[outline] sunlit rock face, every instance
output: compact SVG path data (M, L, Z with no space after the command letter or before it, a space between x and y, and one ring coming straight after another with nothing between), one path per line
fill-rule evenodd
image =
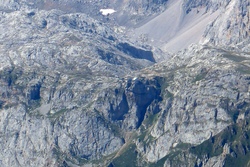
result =
M249 17L249 2L245 0L205 0L188 0L114 1L73 1L63 0L55 1L53 0L0 1L0 140L0 166L7 167L32 166L71 166L75 167L90 166L172 166L215 166L249 164L249 130L250 92Z
M205 42L209 41L209 43L213 43L215 45L224 46L228 46L235 47L236 44L238 46L236 47L244 48L244 50L249 51L249 39L250 31L249 33L250 23L250 15L249 11L250 7L249 1L245 0L235 1L237 0L231 0L228 4L223 10L224 14L220 15L217 19L208 26L206 31L204 35L204 40Z

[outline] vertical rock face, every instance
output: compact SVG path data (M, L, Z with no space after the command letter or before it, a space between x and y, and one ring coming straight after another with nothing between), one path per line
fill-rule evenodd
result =
M248 91L249 83L249 72L241 71L242 65L247 65L249 61L249 55L241 57L244 53L233 54L219 49L207 47L193 47L188 51L179 54L167 62L163 62L143 70L138 74L143 78L137 77L138 81L145 77L150 80L150 76L160 76L157 80L158 89L160 89L160 98L155 97L153 101L147 108L144 118L139 128L132 138L136 140L130 143L132 146L125 149L124 154L113 160L113 165L117 166L124 163L130 165L137 163L138 167L146 164L157 165L161 164L167 166L202 166L221 165L229 162L231 155L225 160L225 154L229 156L227 148L231 146L233 141L245 143L245 139L242 138L245 132L234 130L225 131L229 125L238 126L242 126L243 129L249 127L245 125L239 125L240 120L248 122L249 116L243 118L241 114L248 115L249 105L249 95ZM121 160L127 156L135 157L135 161L128 162ZM138 92L134 92L136 96L143 86L139 84L135 87ZM229 133L234 136L241 135L240 139L233 137L225 137ZM134 145L136 149L136 153L129 149ZM132 110L128 111L129 115Z
M94 117L85 113L77 113L73 114L69 113L61 116L59 120L54 122L53 126L54 126L54 141L56 146L55 150L67 156L72 159L77 158L84 160L90 160L99 159L103 157L103 156L107 156L111 153L115 152L125 143L121 138L114 136L113 132L108 129L109 125L104 122L101 117Z
M137 78L132 79L130 78L123 84L116 86L115 91L112 89L106 90L104 91L109 93L102 94L98 97L97 102L93 104L98 111L103 112L105 118L123 129L120 129L125 132L132 131L138 129L141 125L145 117L145 114L150 112L155 113L160 111L156 109L157 107L157 102L160 102L162 99L160 95L161 91L160 89L160 85L156 79Z
M188 149L188 144L194 145L198 145L207 140L221 131L235 120L233 115L235 107L242 102L248 99L248 84L247 77L243 79L243 75L231 69L234 63L229 59L215 56L214 53L223 55L223 52L212 52L208 49L198 51L193 48L194 52L188 53L192 55L190 59L186 59L186 63L180 64L176 63L178 67L171 69L171 63L163 64L147 70L146 72L150 73L153 68L159 73L162 69L167 80L165 80L167 86L163 89L162 94L166 95L163 99L160 112L157 119L153 125L151 130L149 130L149 134L153 139L149 140L147 137L137 143L138 148L149 162L156 162L170 153L178 150L178 147L184 147L184 142ZM225 64L218 66L222 60ZM180 62L180 60L176 59L172 62ZM247 107L241 112L245 112L249 108ZM168 70L163 70L165 66ZM235 91L234 87L237 87L237 91ZM164 73L167 71L172 71L168 73ZM232 118L229 116L233 113ZM240 91L240 99L238 96Z
M250 5L248 0L241 0L237 1L235 0L231 0L225 7L223 10L225 14L221 14L207 29L204 36L205 36L205 40L206 40L215 45L225 46L226 45L231 45L232 47L235 45L240 45L241 49L243 46L247 50L249 42L250 15L249 13L250 9Z
M0 115L1 139L0 143L2 151L0 158L0 166L57 166L74 164L80 166L98 161L106 163L125 143L122 126L126 131L137 129L144 114L138 118L140 106L147 107L154 97L149 97L147 104L136 104L141 103L141 96L135 104L135 98L131 92L132 100L124 88L120 86L122 76L132 71L143 68L154 63L152 52L142 48L138 48L131 43L127 44L127 40L117 39L116 34L110 29L101 23L90 18L83 14L67 14L57 10L47 11L25 10L8 12L1 12L1 47L0 96L0 104L1 110ZM155 91L142 87L141 92L148 96ZM133 49L131 50L121 49L117 47L121 43ZM109 94L114 93L113 97L108 95L102 96L102 92ZM103 104L98 108L98 104L103 102L101 98L105 99ZM127 116L131 109L133 114ZM115 103L110 103L112 98ZM126 124L131 126L125 128ZM113 88L117 88L116 92Z
M232 0L221 0L223 1L215 0L184 0L184 7L186 8L186 12L190 12L193 8L205 7L207 9L205 10L210 10L215 11L221 7L224 7L228 5L228 3Z
M77 158L88 160L93 159L100 159L100 157L107 155L118 150L123 143L122 139L115 137L102 120L77 111L73 112L69 115L66 114L57 119L36 115L34 118L35 111L28 113L24 106L18 106L18 107L6 110L2 110L1 117L1 129L4 135L2 135L1 148L3 148L3 152L1 154L1 166L42 166L46 165L51 166L56 166L56 164L61 164L64 160L65 155L73 161ZM77 160L74 161L78 163Z
M40 98L40 90L41 86L38 82L38 84L32 85L29 89L28 95L27 95L30 100L39 100Z
M34 1L30 0L22 1L0 1L0 146L0 166L59 166L177 166L221 166L230 164L249 164L250 154L249 131L250 91L250 56L248 51L249 39L249 0L226 0L222 1L212 0L198 0L172 1L168 0L132 1L70 1L66 0L52 1ZM100 20L109 19L117 19L119 25L133 25L146 20L164 10L172 4L181 5L182 17L187 19L179 25L193 25L186 23L200 15L219 12L215 19L207 28L204 36L203 45L191 45L188 49L171 56L168 60L157 62L161 58L148 46L138 46L134 43L130 42L120 34L116 34L108 25L113 25L99 22L82 13L82 11ZM99 13L100 8L113 8L117 11L117 15L104 18Z

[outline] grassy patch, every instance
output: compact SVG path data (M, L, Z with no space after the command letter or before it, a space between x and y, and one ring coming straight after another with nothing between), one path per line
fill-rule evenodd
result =
M248 152L246 155L241 157L237 158L237 161L236 158L232 158L232 156L231 155L227 155L226 157L224 166L227 167L237 167L235 166L242 167L249 167L250 158L250 154Z
M10 86L15 83L18 77L18 72L17 72L13 70L9 71L1 71L0 75L0 79L4 80L4 83L5 81L8 85L9 86Z
M236 70L241 73L244 74L250 74L250 67L245 65L241 65L237 67Z
M193 82L196 82L204 79L207 73L208 72L204 72L199 74L194 78Z
M174 96L174 94L168 91L166 91L165 96L167 98L173 98Z
M219 145L215 144L213 144L213 140L208 140L199 145L195 147L192 147L190 150L190 152L196 155L197 157L201 158L206 155L208 155L210 157L216 156L220 155L223 151L223 147Z
M173 149L178 149L185 150L191 147L191 144L187 143L183 143L182 142L178 143L178 145Z
M117 125L112 123L108 123L106 122L109 126L112 131L112 132L114 135L114 136L118 137L122 137L123 136L121 128Z
M221 57L226 58L235 62L241 62L245 60L249 60L245 57L236 55L232 53L225 53L221 55L223 56Z
M143 145L146 145L154 140L156 139L152 136L151 135L149 129L152 129L149 127L153 127L151 126L155 125L156 122L158 118L159 114L159 113L155 114L149 114L147 118L145 118L142 124L144 126L141 126L141 133L137 138L145 144Z
M244 167L245 166L249 166L250 156L249 147L250 149L250 142L249 138L250 134L248 119L247 121L241 122L240 124L236 124L232 126L229 127L227 131L223 134L223 137L228 140L226 142L230 144L231 148L230 150L232 153L231 155L227 155L225 161L225 166L233 167L234 166L240 166Z
M6 103L8 104L1 103L1 106L0 107L6 109L8 109L18 105L17 103Z
M60 109L60 110L54 113L50 113L48 116L48 118L56 118L60 116L67 111L68 111L65 107L64 109Z
M229 106L230 101L231 103L230 99L226 98L225 99L221 99L220 103L220 107L222 107L224 109L234 122L236 122L237 119L239 114L239 109L238 111L235 107Z
M167 161L165 160L176 161L174 159L182 152L180 151L172 151L174 152L170 152L169 154L158 161L154 163L151 163L147 166L150 167L163 167L165 162ZM181 166L181 163L180 164Z
M226 157L225 162L225 166L230 167L239 166L243 167L245 166L249 166L250 154L249 147L250 149L250 142L249 138L250 134L249 117L248 119L236 124L236 123L230 126L229 126L221 132L215 136L199 145L191 148L190 152L194 154L198 157L201 158L205 155L209 157L217 156L222 154L224 145L227 143L230 147L230 154L227 154Z
M164 98L172 98L174 95L170 92L165 89L169 86L169 81L167 80L173 80L173 77L172 79L159 77L158 79L157 77L157 81L160 85L161 92L160 96Z
M149 114L147 118L143 121L143 125L147 128L148 128L153 125L154 125L155 121L156 122L159 115L159 113L155 114Z
M139 153L137 153L135 144L130 144L123 154L113 160L112 165L113 163L114 167L136 167L137 165L137 154Z
M32 111L41 106L41 101L42 103L41 99L37 100L30 100L28 104L27 105L28 111Z
M140 141L144 141L144 140L147 135L147 131L143 131L138 137L138 138ZM144 142L144 144L145 144L145 143Z

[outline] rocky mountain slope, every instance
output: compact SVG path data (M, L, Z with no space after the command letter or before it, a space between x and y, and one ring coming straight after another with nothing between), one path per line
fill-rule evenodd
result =
M24 1L2 1L0 17L0 111L0 166L56 166L60 167L95 166L121 167L126 166L236 166L248 166L250 158L249 127L250 88L249 17L249 0L230 0L220 1L212 0L200 1L196 0L180 1L116 1L112 4L107 1L36 1L26 0ZM176 54L170 55L148 45L147 40L143 44L132 42L124 34L115 32L114 23L118 25L136 25L138 31L144 25L163 24L160 18L176 11L182 5L181 12L186 13L181 22L167 33L160 28L157 36L166 36L173 32L189 32L195 30L194 24L203 24L202 19L212 21L195 37L200 44L192 45ZM117 15L107 16L114 21L100 22L104 19L99 12L100 7L113 8L116 4ZM133 16L132 12L138 12L134 20L127 22ZM183 37L174 38L177 46ZM124 8L128 6L130 10L126 16Z
M243 39L241 38L247 39L249 36L249 1L226 0L222 1L216 1L209 0L203 1L193 0L185 1L181 0L173 1L169 0L167 4L166 10L146 23L141 25L133 30L130 34L139 40L146 40L154 46L160 46L164 50L172 52L177 52L193 43L198 43L205 38L210 43L217 45L222 42L222 45L226 43L235 45L237 43Z
M79 147L75 152L83 158L99 159L102 156L111 154L118 149L123 144L123 140L115 136L108 124L97 118L95 112L91 106L97 95L108 87L117 82L121 77L130 72L136 70L143 68L155 62L152 52L144 49L137 48L131 44L121 40L117 40L115 34L108 28L83 14L66 14L60 11L54 10L49 12L45 11L19 11L8 13L2 12L1 17L1 110L1 129L2 133L1 147L3 151L1 154L1 166L42 166L47 164L52 166L58 163L54 157L56 152L70 150L69 146L71 139L67 137L70 133L74 134L74 140L79 140L79 143L73 147ZM84 129L74 128L77 124L81 125ZM62 121L64 114L69 114L69 117L65 115L66 121ZM88 130L91 129L92 137L86 134L91 132ZM69 123L73 125L70 129L67 127ZM96 145L96 149L93 149L93 145ZM81 150L79 154L77 150Z
M58 9L68 13L73 13L78 12L87 14L87 15L99 20L111 22L114 24L123 25L127 25L132 26L150 16L155 15L163 11L166 7L166 3L169 0L151 0L147 1L135 0L114 0L111 4L110 0L63 0L36 0L38 1L30 0L9 0L5 1L1 1L1 8L5 10L19 10L23 8L36 8L46 10ZM110 8L116 10L116 14L112 16L108 17L103 17L100 12L100 9L105 9ZM111 21L115 20L115 22Z
M250 2L246 0L241 0L239 1L233 0L228 3L228 5L222 10L223 14L222 14L214 21L208 26L204 34L204 43L208 42L221 47L225 46L229 46L239 48L245 51L249 51L249 47L250 23Z

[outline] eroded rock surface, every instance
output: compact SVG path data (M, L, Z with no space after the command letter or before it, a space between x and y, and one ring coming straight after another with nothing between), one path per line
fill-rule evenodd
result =
M110 28L110 24L100 22L82 13L74 13L81 10L72 7L79 3L79 9L83 4L87 5L91 1L82 1L72 2L72 6L67 6L69 1L5 1L1 2L0 25L0 149L0 166L144 166L221 166L231 164L249 164L249 152L249 104L250 56L248 50L248 40L249 4L247 0L235 1L183 1L185 12L192 13L200 7L207 12L222 11L215 21L207 28L201 45L192 45L187 49L171 56L155 48L130 41L120 33L115 32L116 28ZM137 16L134 21L142 16L151 16L166 9L169 1L126 1L122 3L114 2L121 8L129 6L132 12L137 12ZM99 7L107 3L105 7L109 7L108 1L92 1L98 5L92 12L99 11ZM76 10L67 12L67 7ZM133 16L130 12L125 20Z

